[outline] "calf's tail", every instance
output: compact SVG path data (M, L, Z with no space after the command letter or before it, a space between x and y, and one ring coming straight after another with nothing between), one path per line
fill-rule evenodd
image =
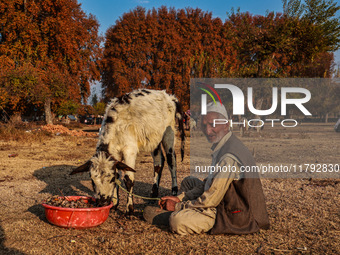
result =
M184 154L185 138L185 134L183 122L183 117L182 113L183 113L181 104L177 100L175 101L176 105L176 117L178 121L180 134L181 142L181 156L182 162L184 158Z

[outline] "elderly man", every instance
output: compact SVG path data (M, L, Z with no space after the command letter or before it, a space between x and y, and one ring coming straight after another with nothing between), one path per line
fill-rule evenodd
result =
M240 171L241 166L255 166L255 162L251 154L241 141L229 131L229 123L225 124L214 124L214 119L228 119L228 115L224 106L217 104L211 103L207 105L207 115L203 116L202 123L202 130L209 142L213 144L212 149L212 166L220 167L227 166L225 169L235 169L232 171L217 171L211 174L203 181L193 177L188 177L183 180L181 184L180 195L163 197L160 203L161 207L173 213L163 214L165 218L170 215L169 221L170 229L174 232L183 235L195 233L202 233L210 231L211 234L244 234L257 232L261 228L266 229L270 226L261 184L257 173L248 173ZM150 208L146 208L144 216L149 222L149 216Z

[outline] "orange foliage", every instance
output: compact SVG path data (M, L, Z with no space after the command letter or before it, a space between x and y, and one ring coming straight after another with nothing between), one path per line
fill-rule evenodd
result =
M42 104L48 99L55 103L66 98L71 98L78 102L88 97L90 93L90 82L101 78L96 61L101 57L101 39L98 35L98 21L91 15L86 15L81 9L76 0L39 0L33 1L11 0L0 0L0 7L0 57L0 69L4 71L0 72L0 86L15 98L10 97L10 103L14 107L21 101L28 101L34 104ZM35 78L31 84L23 83L22 77L27 77L27 67L29 67L29 75ZM16 81L18 83L14 92L9 85Z
M222 75L228 75L229 71L236 67L236 54L231 46L234 39L228 36L224 29L222 21L218 18L213 18L211 13L204 12L199 9L191 9L179 10L163 7L146 12L143 8L139 7L126 14L107 31L104 55L102 63L103 75L103 85L107 98L141 87L147 87L155 89L164 89L169 93L174 93L180 98L186 110L189 106L190 97L189 90L190 77L218 77Z
M91 81L100 79L100 70L106 99L141 87L164 90L177 96L184 106L184 111L189 107L190 97L189 88L190 78L257 77L332 77L334 55L329 52L330 46L322 32L323 28L309 20L272 12L264 16L238 12L232 14L223 22L218 18L214 18L210 12L189 8L176 10L172 8L162 7L146 11L142 6L124 14L116 23L107 30L103 57L100 44L102 40L98 35L98 21L91 15L86 15L76 0L37 0L33 1L11 0L0 0L0 105L20 111L28 104L44 105L46 110L51 101L54 106L71 99L78 103L85 102L90 92L89 85Z
M331 77L332 71L333 55L326 52L326 48L321 39L320 28L316 25L312 25L303 19L291 17L283 14L271 12L264 16L238 12L232 13L224 23L218 18L213 18L211 13L196 9L189 8L176 10L164 7L147 11L143 8L139 7L125 14L111 27L107 31L102 67L103 88L107 99L140 87L146 87L156 89L164 89L168 92L176 94L187 109L189 105L189 88L190 78L197 77L201 78L246 77Z

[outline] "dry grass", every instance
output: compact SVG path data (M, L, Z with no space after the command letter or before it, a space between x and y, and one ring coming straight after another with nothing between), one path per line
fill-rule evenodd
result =
M141 217L142 211L146 204L142 199L135 199L136 209L135 215L130 219L123 217L122 213L125 207L126 196L122 191L119 211L110 213L108 220L103 224L95 228L82 230L65 229L54 226L47 222L40 202L50 196L60 193L59 188L66 195L93 195L88 174L69 176L74 166L81 164L93 155L96 143L96 138L60 136L44 136L44 139L27 142L21 139L4 139L0 137L0 191L2 195L0 202L0 254L174 254L338 254L340 247L339 235L340 229L339 201L340 187L339 180L269 179L262 180L271 223L271 229L250 235L238 236L225 235L213 236L206 234L181 237L170 233L168 229L149 225ZM339 161L340 146L337 142L338 136L330 126L303 127L309 139L297 137L300 131L284 131L290 138L281 137L282 130L269 131L261 135L253 133L242 139L249 148L255 147L257 152L256 158L259 163L292 162L317 160L321 161ZM142 154L138 157L135 190L137 194L149 196L153 177L152 168L152 159L148 154ZM189 152L190 140L186 144L186 156L184 162L178 162L178 178L179 182L190 173L189 162ZM170 194L170 172L164 169L161 185L161 195ZM7 157L12 153L18 153L17 157ZM27 141L31 134L25 133ZM175 149L179 154L179 147Z
M2 141L8 141L6 142L15 141L25 143L30 143L34 141L37 142L41 142L51 136L52 135L47 132L34 132L35 130L39 128L40 127L36 125L31 123L26 123L21 121L15 120L12 119L9 123L5 124L0 123L0 136Z
M0 136L2 141L15 141L25 143L30 143L34 142L43 143L47 139L51 138L57 133L62 136L70 137L77 136L89 136L96 137L98 133L94 132L85 132L81 130L83 129L98 130L100 126L97 125L91 126L86 125L76 122L69 124L64 124L60 123L55 125L46 125L42 126L38 123L32 122L23 122L20 116L13 116L8 123L0 123ZM74 138L75 141L78 138Z

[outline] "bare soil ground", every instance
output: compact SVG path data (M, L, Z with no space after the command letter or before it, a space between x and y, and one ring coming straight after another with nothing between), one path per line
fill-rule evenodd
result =
M135 215L128 219L123 216L126 199L125 193L120 192L121 203L118 211L111 211L106 223L94 228L81 230L60 228L51 224L46 220L41 201L53 195L93 195L91 184L88 174L69 176L72 169L89 159L94 153L97 140L92 137L77 137L62 135L47 135L32 139L33 134L27 133L19 139L3 139L0 135L0 217L0 254L177 254L339 254L340 250L340 184L338 179L319 180L315 179L262 179L271 225L270 230L248 235L223 235L213 236L208 234L194 235L181 237L172 233L165 227L158 227L147 224L142 218L142 211L146 204L146 200L135 198ZM270 130L266 128L260 136L253 130L240 139L251 149L255 148L257 163L340 163L340 134L333 131L334 123L329 124L307 124L291 129L275 128ZM142 152L137 159L135 193L148 197L151 190L153 176L152 157ZM178 162L178 182L190 174L190 165L189 154L190 138L186 144L186 156L183 162ZM171 187L169 170L165 168L163 172L161 195L169 195ZM191 134L203 139L198 131ZM176 149L179 155L179 140Z

